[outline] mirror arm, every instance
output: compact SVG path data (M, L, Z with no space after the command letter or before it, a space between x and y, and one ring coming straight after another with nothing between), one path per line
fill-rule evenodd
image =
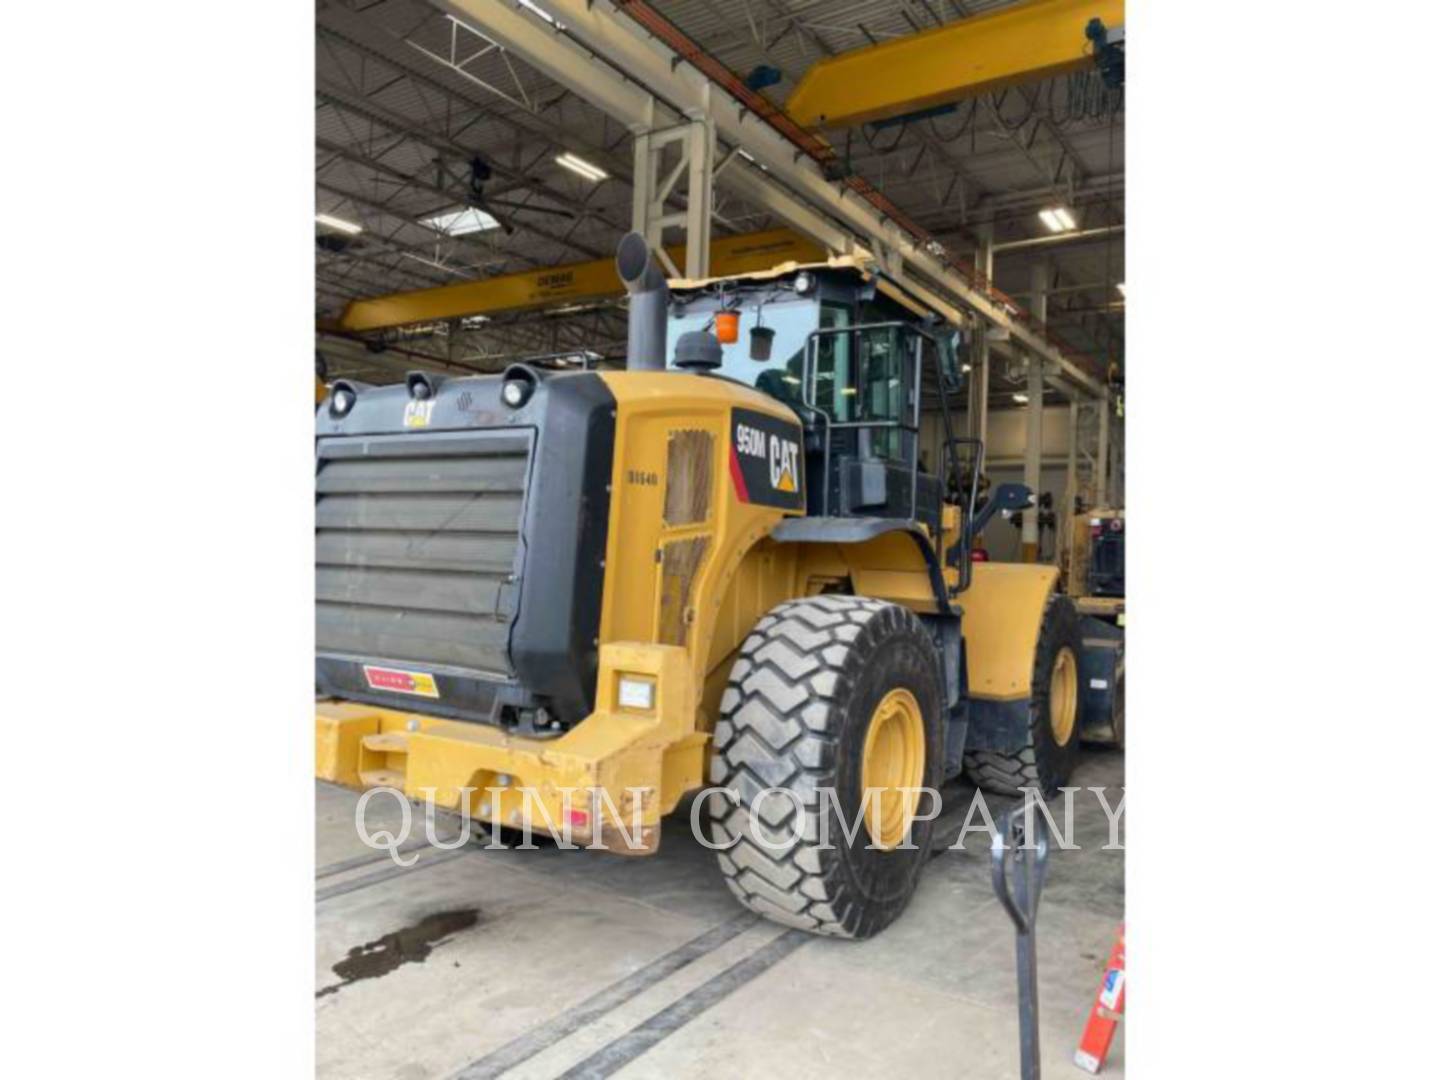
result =
M1034 505L1033 493L1023 485L1013 485L1007 484L1002 486L972 520L966 534L966 548L973 546L973 541L996 514L1002 510L1019 510L1026 509ZM1015 488L1024 494L1025 501L1016 505L1008 505L1012 500L1002 495L1006 488Z

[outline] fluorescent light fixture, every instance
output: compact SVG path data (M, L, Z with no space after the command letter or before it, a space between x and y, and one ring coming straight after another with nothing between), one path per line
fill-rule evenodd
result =
M500 223L489 213L474 207L469 207L433 216L422 220L424 225L450 236L461 236L498 228Z
M608 173L571 153L567 152L559 155L555 159L557 163L588 180L593 182L608 179Z
M558 29L564 29L564 27L551 15L538 6L533 0L518 0L519 5L529 10L548 23Z
M1076 223L1070 211L1061 205L1056 207L1043 209L1039 212L1040 220L1054 233L1058 233L1076 229Z
M858 392L857 388L851 387L841 387L841 394L852 396L857 394Z
M347 234L354 235L361 233L364 228L360 225L326 213L318 213L314 216L316 222L327 227Z
M1018 404L1028 404L1030 399L1027 394L1016 392L1012 394L1013 401Z

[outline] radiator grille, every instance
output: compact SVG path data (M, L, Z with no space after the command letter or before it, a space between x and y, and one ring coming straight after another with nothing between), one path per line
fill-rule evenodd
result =
M318 652L504 675L513 674L507 650L513 603L508 583L516 572L522 506L529 459L529 440L507 431L488 439L473 436L462 443L414 436L339 444L325 449L318 464L316 518L316 638Z

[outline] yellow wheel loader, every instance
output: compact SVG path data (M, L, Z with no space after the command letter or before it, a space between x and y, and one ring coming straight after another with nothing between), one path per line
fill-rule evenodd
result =
M626 370L552 370L517 362L497 376L449 378L415 371L394 387L336 380L317 412L316 591L317 775L356 788L386 786L502 829L529 821L573 843L633 855L657 851L661 821L686 799L734 895L754 912L825 935L866 938L904 910L924 865L936 810L930 792L966 771L977 784L1006 793L1063 785L1076 759L1080 643L1076 615L1051 566L971 562L970 546L990 515L1028 504L1025 488L1002 484L975 514L976 447L952 435L949 403L961 387L953 329L873 267L843 258L724 280L667 282L642 237L628 235L616 258L631 298ZM938 473L920 467L921 402L940 422Z

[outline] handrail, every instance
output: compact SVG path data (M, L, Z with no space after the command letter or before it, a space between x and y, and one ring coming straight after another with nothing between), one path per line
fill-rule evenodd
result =
M946 437L943 444L942 480L937 509L943 513L947 482L954 477L958 487L956 443L974 441L980 445L979 460L983 462L983 442L953 436L939 338L925 327L901 320L887 320L841 327L818 328L809 332L805 342L801 392L802 402L809 411L824 418L822 493L822 513L828 516L830 508L830 463L833 432L838 430L897 429L909 432L915 438L909 463L911 492L910 519L917 519L918 506L919 442L923 363L921 358L924 339L934 346L934 365L940 399L940 409ZM816 401L818 370L818 345L821 338L860 334L880 330L898 330L915 338L911 415L914 423L908 424L898 420L836 421ZM979 470L978 465L971 479L971 494L966 514L972 518L977 495ZM969 581L968 550L963 551L962 586Z

